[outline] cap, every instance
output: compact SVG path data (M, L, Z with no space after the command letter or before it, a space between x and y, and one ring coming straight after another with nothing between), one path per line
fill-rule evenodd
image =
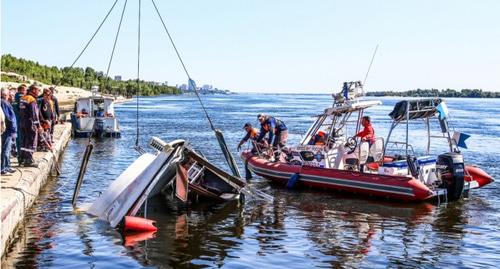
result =
M252 127L251 123L247 122L247 124L246 122L243 128L250 127Z

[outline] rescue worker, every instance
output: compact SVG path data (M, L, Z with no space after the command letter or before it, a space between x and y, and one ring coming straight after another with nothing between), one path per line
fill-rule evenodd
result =
M256 141L257 143L261 142L264 137L268 132L268 144L273 146L274 154L274 160L276 163L279 159L281 149L285 146L288 136L288 131L286 126L284 122L271 116L267 116L263 114L258 114L258 119L261 125L260 133Z
M252 153L257 153L257 151L259 151L264 148L267 148L267 145L264 140L259 143L256 142L256 141L259 135L259 132L257 128L252 128L254 127L250 123L246 123L243 128L246 132L246 134L239 143L237 149L239 152L240 150L242 145L248 141L250 139L253 143Z
M309 143L309 145L311 145L322 146L326 144L326 133L322 130L321 130L317 132L316 135L313 136Z
M38 133L44 132L39 119L39 109L37 103L37 98L39 94L39 87L35 85L31 85L28 90L27 94L20 98L20 124L22 139L20 154L20 164L22 164L26 167L38 167L33 158L33 154L37 147L37 139Z
M371 120L369 116L364 116L361 123L364 128L364 129L356 134L355 137L360 137L361 139L361 141L365 141L369 142L370 146L375 142L375 133L373 128L371 124Z

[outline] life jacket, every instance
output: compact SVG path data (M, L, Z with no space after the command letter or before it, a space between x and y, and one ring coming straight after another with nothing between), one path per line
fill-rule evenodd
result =
M257 138L259 134L259 132L257 128L250 128L252 129L248 132L249 134L249 138L254 140L257 139Z

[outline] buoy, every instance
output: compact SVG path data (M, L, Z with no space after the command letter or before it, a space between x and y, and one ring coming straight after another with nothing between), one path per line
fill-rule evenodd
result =
M296 184L297 180L299 179L300 175L299 173L294 173L289 179L287 183L287 187L288 189L292 189Z
M157 227L155 225L156 222L154 220L150 220L145 218L130 216L125 216L124 218L123 231L157 231Z

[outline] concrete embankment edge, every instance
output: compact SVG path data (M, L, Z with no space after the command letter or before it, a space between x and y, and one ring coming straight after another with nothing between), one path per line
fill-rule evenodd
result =
M21 167L18 172L9 177L2 178L2 188L0 191L1 204L0 220L1 224L0 228L1 232L0 245L0 257L3 257L7 252L9 245L15 240L17 231L26 219L29 210L38 196L40 190L46 183L51 173L55 174L54 169L54 165L56 165L68 142L71 137L71 124L67 123L63 125L56 125L54 132L54 143L52 152L41 152L35 154L35 159L39 164L38 168L27 168ZM8 184L4 183L6 180Z

